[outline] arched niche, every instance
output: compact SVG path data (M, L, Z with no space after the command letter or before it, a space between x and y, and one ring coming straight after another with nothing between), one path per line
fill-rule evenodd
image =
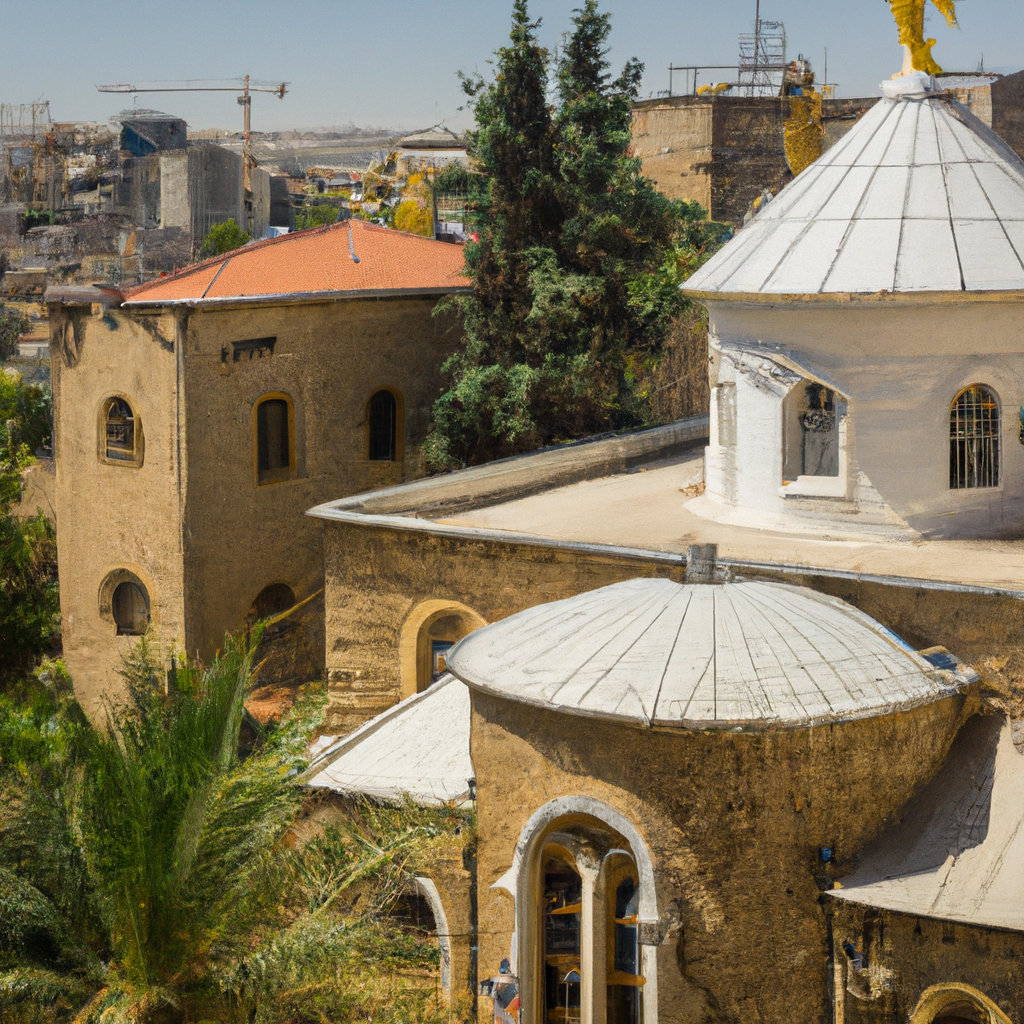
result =
M119 567L108 572L101 582L98 593L98 609L100 617L115 636L138 636L146 632L156 621L157 617L154 596L155 592L153 582L137 567Z
M410 612L402 626L400 641L400 674L403 698L425 690L436 678L443 666L442 661L446 650L457 641L486 624L482 616L464 604L446 599L432 599L420 603Z

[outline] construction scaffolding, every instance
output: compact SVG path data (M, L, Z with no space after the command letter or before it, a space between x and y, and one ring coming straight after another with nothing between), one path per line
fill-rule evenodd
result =
M53 127L48 101L25 104L0 104L0 201L15 201L53 205L63 195L57 180L61 166L53 151Z
M784 22L763 20L760 16L760 0L758 0L756 10L753 32L741 34L739 38L739 86L741 91L751 97L779 96L782 91L783 76L786 66L786 36Z

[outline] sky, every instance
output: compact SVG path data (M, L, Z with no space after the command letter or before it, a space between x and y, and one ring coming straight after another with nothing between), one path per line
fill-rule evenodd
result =
M0 66L0 103L48 100L54 121L104 121L133 103L132 97L97 93L94 85L107 83L231 78L249 73L255 79L290 82L284 100L268 95L254 96L252 112L254 131L350 124L410 129L444 123L457 130L470 125L455 72L487 72L489 55L507 40L511 0L332 0L293 6L274 0L139 0L37 1L5 5L5 54ZM612 13L611 60L616 68L633 55L645 63L644 97L668 89L668 64L727 64L737 60L737 36L753 26L755 0L603 0L602 8ZM790 59L800 53L811 60L820 79L827 47L829 80L838 83L840 97L875 95L880 81L899 69L901 62L894 21L884 0L761 0L761 18L785 22ZM1019 44L1024 35L1024 4L1017 0L961 0L958 28L950 29L932 7L928 33L939 40L933 54L946 70L975 70L983 57L986 70L1018 71L1024 63ZM241 127L241 111L231 93L140 94L136 105L164 110L185 118L193 128ZM542 20L541 42L555 48L579 0L531 0L531 13ZM729 77L727 72L707 72L701 82Z

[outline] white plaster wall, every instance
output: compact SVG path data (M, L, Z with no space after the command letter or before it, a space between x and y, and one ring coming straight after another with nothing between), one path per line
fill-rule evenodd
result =
M826 383L849 398L848 457L855 497L863 498L865 507L887 505L913 528L929 536L1008 536L1024 530L1024 449L1018 439L1018 409L1024 399L1024 308L1013 302L961 302L897 307L890 303L711 305L712 344L752 346ZM958 390L972 383L986 383L998 394L1001 407L1001 474L998 488L954 490L949 489L949 407ZM737 504L751 508L780 508L782 404L737 382Z

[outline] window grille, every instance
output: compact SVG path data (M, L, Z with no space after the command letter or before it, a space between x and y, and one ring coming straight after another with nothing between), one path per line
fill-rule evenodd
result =
M950 407L950 489L995 487L999 485L999 438L1000 414L995 394L986 386L975 385L960 391Z
M129 404L121 398L114 398L108 403L105 424L105 451L107 460L122 462L134 462L136 457L135 444L135 422L133 412Z

